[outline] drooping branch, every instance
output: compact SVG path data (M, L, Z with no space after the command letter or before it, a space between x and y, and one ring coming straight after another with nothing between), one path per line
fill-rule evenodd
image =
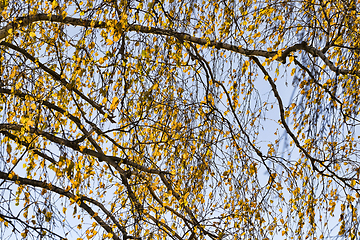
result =
M0 44L0 45L8 47L22 54L28 59L39 66L39 67L52 76L55 80L59 82L71 92L74 92L102 114L104 115L106 114L101 105L92 100L79 90L67 81L59 74L46 66L33 56L26 51L26 50L7 42L3 41ZM115 123L115 121L109 116L108 115L109 120L113 123Z
M323 176L328 177L341 182L348 187L358 192L360 191L360 189L353 186L348 182L354 179L342 177L338 175L325 164L325 161L315 158L304 148L291 130L286 121L285 116L285 112L283 103L275 83L269 74L256 57L251 57L251 58L261 70L266 77L269 82L276 99L278 103L280 114L280 120L285 129L287 133L291 138L294 142L296 146L311 162L313 169L317 172ZM319 163L320 166L325 167L322 170L317 167L315 163Z

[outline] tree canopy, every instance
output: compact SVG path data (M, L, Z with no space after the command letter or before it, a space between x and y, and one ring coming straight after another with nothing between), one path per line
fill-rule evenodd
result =
M0 45L0 193L1 239L189 239L324 239L333 236L343 239L360 239L359 224L360 163L359 159L360 61L360 0L308 0L304 1L244 0L117 0L1 0Z

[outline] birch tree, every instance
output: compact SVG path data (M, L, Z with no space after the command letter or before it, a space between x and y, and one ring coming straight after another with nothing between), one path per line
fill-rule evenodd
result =
M0 45L0 192L1 239L189 239L321 239L334 236L344 239L359 239L359 141L360 31L359 0L266 1L136 0L26 0L1 0Z

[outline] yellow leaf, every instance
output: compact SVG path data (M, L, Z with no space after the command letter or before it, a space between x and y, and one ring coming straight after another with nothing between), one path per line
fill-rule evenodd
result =
M34 121L28 120L30 121L26 121L28 122L26 123L28 127L29 127L34 125Z
M115 34L113 38L116 43L120 38L121 37L117 34Z
M110 108L111 111L115 110L115 109L119 103L119 101L118 97L115 96L112 101Z
M8 142L6 150L9 155L11 155L12 148L10 144Z
M291 76L293 76L295 73L296 69L294 67L291 72Z
M105 97L102 101L103 104L106 104L107 102L107 98Z
M114 42L110 39L106 39L107 45L112 45L113 43Z
M33 37L37 36L36 35L34 32L30 32L30 36Z
M55 0L52 2L52 8L55 9L58 5L57 1Z
M45 216L45 220L46 222L50 222L50 221L52 217L52 212L46 212Z

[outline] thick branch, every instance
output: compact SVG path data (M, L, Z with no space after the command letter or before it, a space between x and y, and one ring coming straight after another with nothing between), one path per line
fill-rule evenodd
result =
M131 31L175 37L180 40L189 42L205 46L213 47L238 53L249 57L254 56L270 58L274 57L279 53L276 51L252 50L242 48L244 47L221 42L207 38L205 39L192 36L186 33L177 32L172 30L163 29L154 27L148 27L134 24L128 26L122 31ZM106 22L91 20L68 17L64 17L60 15L54 15L39 14L18 18L0 30L0 41L3 41L6 37L10 35L9 30L12 29L17 29L34 22L45 21L55 22L74 25L75 26L79 26L95 28L106 28ZM280 56L276 60L284 63L290 54L299 50L303 50L316 57L320 57L331 70L344 75L347 74L352 74L360 76L360 72L343 69L338 69L325 55L322 51L308 45L304 42L291 46L284 50Z
M105 22L100 23L99 21L83 20L83 19L68 17L64 17L60 15L35 14L37 15L32 15L18 18L4 27L4 28L0 29L0 41L4 39L8 36L10 35L10 30L15 30L28 25L35 22L44 21L57 22L66 24L70 24L76 26L91 27L98 28L102 28L106 27L106 26Z
M81 122L80 119L69 113L64 109L48 101L44 100L40 100L38 99L34 96L30 94L22 92L19 90L12 91L11 89L3 88L0 87L0 93L8 94L17 96L23 99L26 99L26 97L29 97L42 106L46 106L48 108L56 111L64 115L66 114L67 117L77 125L78 129L79 129L85 134L79 139L75 140L76 143L79 143L83 141L87 138L93 145L98 151L96 142L92 139L90 131L89 133Z
M117 240L121 239L113 232L112 228L101 219L92 209L92 208L83 201L78 197L70 192L56 186L54 186L50 183L48 183L36 180L15 176L9 177L9 174L2 172L0 172L0 179L1 179L14 182L19 184L33 186L42 188L56 193L67 197L70 199L77 200L78 204L82 208L95 219L98 224L104 228L106 232L114 234L113 235L113 239Z
M101 152L99 152L86 148L80 148L80 145L73 141L70 141L66 139L60 138L54 135L49 133L32 127L28 127L30 133L36 134L36 135L44 137L54 143L60 144L60 145L68 147L76 151L86 154L90 155L99 159L99 161L103 161L115 166L122 163L126 165L131 166L141 171L153 174L170 174L170 173L163 171L146 167L131 161L126 158L122 158L114 156L110 156L106 155ZM14 124L2 123L0 126L0 132L5 131L13 130L17 131L21 131L22 128L25 128L25 126L18 124Z
M7 137L11 139L19 144L24 146L28 149L30 150L35 154L45 159L54 164L58 163L52 158L36 149L32 149L31 144L27 142L21 140L16 136L7 131L1 130L0 133L1 133Z

